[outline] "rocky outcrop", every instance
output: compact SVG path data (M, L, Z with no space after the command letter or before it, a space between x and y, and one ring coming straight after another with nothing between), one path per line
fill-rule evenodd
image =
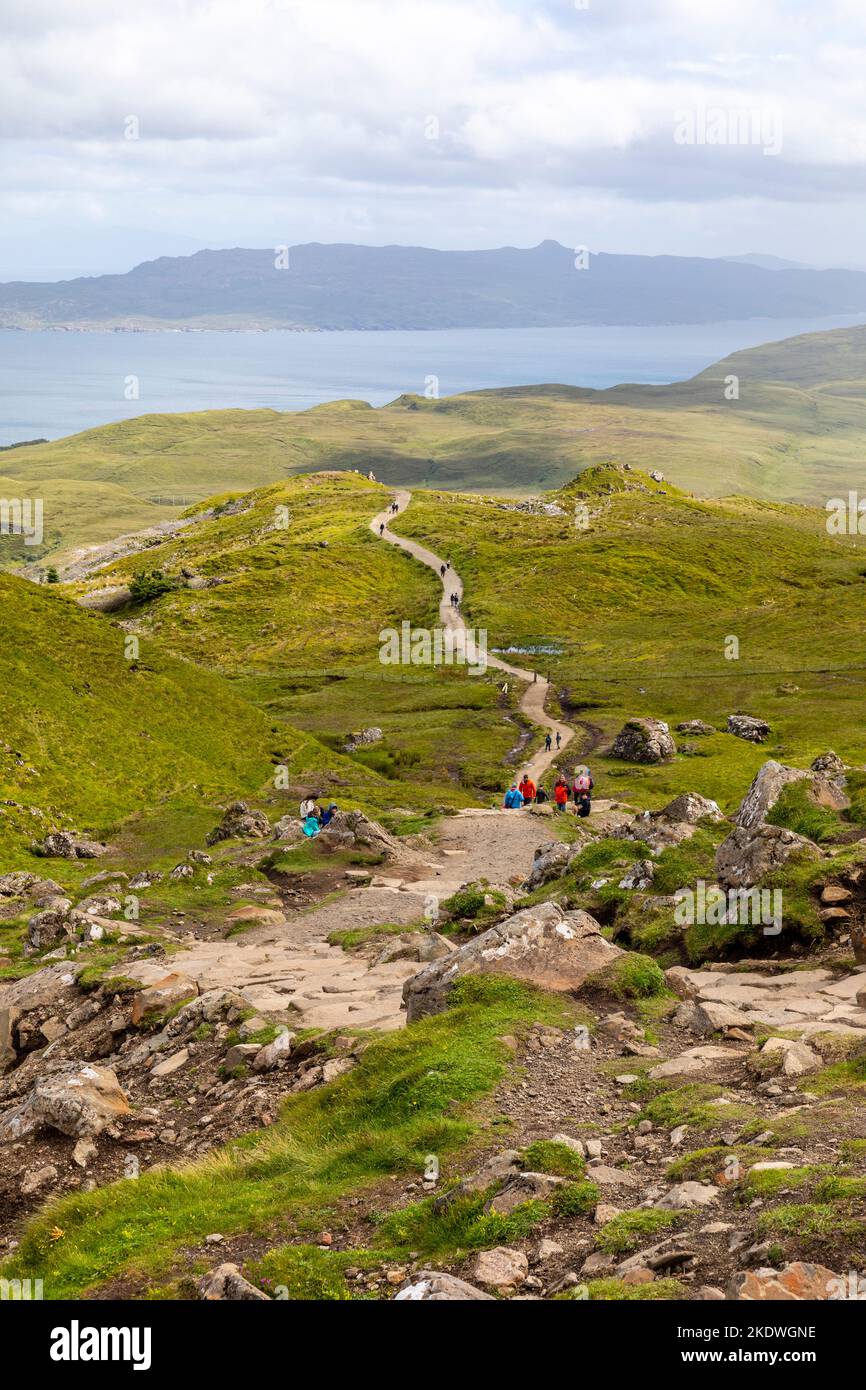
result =
M660 763L674 756L676 752L676 746L666 723L652 718L633 718L628 721L617 736L611 749L611 756L634 762L651 764Z
M719 883L725 888L748 888L758 883L775 870L781 867L796 852L818 858L821 852L813 842L783 827L765 824L752 828L737 826L718 848L716 854L716 866Z
M209 1301L271 1301L266 1294L248 1281L241 1273L237 1265L227 1262L210 1271L200 1280L199 1287L200 1298Z
M825 1300L847 1297L845 1281L828 1268L799 1261L787 1264L782 1269L764 1268L739 1272L732 1277L727 1298L737 1301L804 1301Z
M105 853L108 848L104 844L81 837L71 831L56 830L49 833L41 843L35 847L35 852L44 857L62 858L67 860L82 859L94 859Z
M676 797L663 808L659 814L669 821L694 825L705 819L718 823L726 818L716 802L695 792L685 792Z
M791 767L769 759L761 767L753 780L734 817L735 825L747 828L753 828L764 823L786 786L794 782L809 781L809 794L815 803L836 811L844 809L848 803L847 798L836 780L822 770L809 771Z
M518 912L406 981L403 992L409 1022L426 1015L441 1012L447 1005L450 991L460 978L478 973L507 975L552 991L569 992L579 989L588 976L623 954L602 936L598 922L586 912L579 910L565 913L554 903L544 903Z
M821 773L833 778L838 778L844 775L845 769L845 763L831 749L813 759L811 769L816 772Z
M764 720L744 714L738 713L728 716L727 723L727 731L735 736L750 742L761 743L765 741L770 732L770 725Z
M251 811L244 801L233 802L227 809L219 825L207 835L206 841L209 846L224 840L239 838L267 838L271 833L270 821L262 811Z
M536 848L532 866L529 874L523 885L524 891L531 892L554 878L561 877L565 871L570 860L572 847L560 841L548 841Z
M716 733L715 727L699 719L692 719L680 723L676 725L676 731L680 732L693 736L707 736Z
M377 727L370 727L351 734L344 744L344 752L351 753L359 747L370 745L381 741L383 734L382 729Z
M0 1143L16 1140L42 1127L50 1128L72 1137L95 1136L130 1113L130 1107L113 1071L90 1063L82 1064L67 1064L61 1072L39 1078L21 1105L5 1113L0 1121Z
M359 848L387 859L400 858L404 852L403 847L397 839L376 822L370 819L359 810L336 811L328 826L317 836L317 843L323 848Z

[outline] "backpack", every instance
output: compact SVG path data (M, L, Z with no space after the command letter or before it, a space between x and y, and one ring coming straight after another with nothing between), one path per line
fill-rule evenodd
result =
M577 777L575 784L575 791L582 793L589 792L591 785L591 780L588 773L584 772Z

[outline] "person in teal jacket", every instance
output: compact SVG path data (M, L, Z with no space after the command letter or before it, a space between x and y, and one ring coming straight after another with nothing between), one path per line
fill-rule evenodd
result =
M304 819L302 827L304 834L309 837L313 837L319 833L321 827L317 816L311 813Z
M512 783L504 798L504 807L509 809L520 808L524 805L524 799L516 783Z

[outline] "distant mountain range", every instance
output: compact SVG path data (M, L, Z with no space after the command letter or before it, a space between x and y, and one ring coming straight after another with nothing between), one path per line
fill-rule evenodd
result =
M788 267L770 256L723 259L596 254L585 258L551 240L531 249L504 248L480 251L442 251L417 247L304 244L278 254L275 250L209 250L142 263L126 273L54 282L15 282L0 285L0 327L28 329L107 328L366 330L599 325L657 325L758 317L783 318L866 312L866 272Z

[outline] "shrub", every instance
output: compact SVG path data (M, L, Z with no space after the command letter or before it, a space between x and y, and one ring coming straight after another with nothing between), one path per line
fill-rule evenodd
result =
M177 581L167 576L159 568L148 571L144 570L137 573L130 582L130 593L133 603L141 604L153 601L177 587Z

